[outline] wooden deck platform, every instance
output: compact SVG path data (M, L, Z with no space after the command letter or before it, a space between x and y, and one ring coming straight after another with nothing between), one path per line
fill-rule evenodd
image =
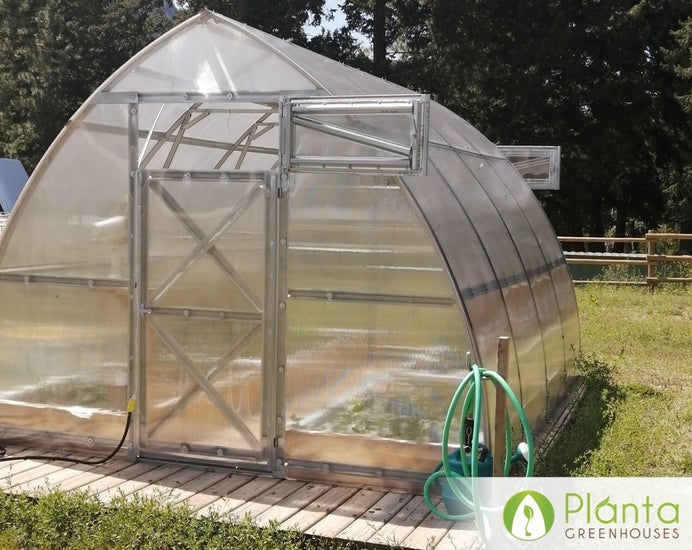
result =
M96 494L105 505L115 495L137 495L155 498L176 504L185 503L200 516L213 511L229 519L242 518L248 513L259 526L275 520L282 528L296 527L306 534L358 542L374 546L398 546L414 549L436 549L474 550L482 545L473 523L455 523L442 520L430 513L422 496L371 488L278 479L264 476L150 462L133 462L120 458L116 458L104 465L92 466L47 460L22 460L0 463L0 491L31 494L53 489L65 491L81 490ZM8 447L7 456L25 456L49 453L35 449Z

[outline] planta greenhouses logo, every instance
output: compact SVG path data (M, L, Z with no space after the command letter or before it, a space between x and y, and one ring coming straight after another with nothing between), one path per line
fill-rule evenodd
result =
M503 510L503 523L512 536L523 541L532 541L540 539L548 533L553 525L555 517L554 509L550 501L543 494L533 491L527 490L514 494L506 503Z

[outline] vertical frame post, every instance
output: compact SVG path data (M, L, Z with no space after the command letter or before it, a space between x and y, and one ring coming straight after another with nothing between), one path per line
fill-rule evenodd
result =
M283 471L283 459L278 447L278 433L284 424L283 413L277 408L277 380L279 376L279 360L277 349L280 336L278 329L278 320L283 305L285 309L285 301L281 301L278 292L279 269L278 260L278 194L277 173L267 173L265 179L265 282L264 315L263 322L264 332L262 380L263 384L263 403L261 423L262 429L262 441L267 453L267 465L270 472Z
M503 477L506 450L505 433L506 409L506 395L498 385L496 387L494 426L494 439L492 452L494 456L493 469L493 477ZM497 374L507 381L509 354L509 337L505 336L501 336L498 340L497 369Z
M142 205L140 176L138 170L139 142L139 108L137 95L135 93L127 105L128 113L128 164L129 186L129 281L128 288L130 324L129 330L128 383L128 393L138 401L132 419L131 444L129 448L129 457L134 460L139 455L139 443L141 435L140 417L141 405L139 401L141 393L141 318L140 314L141 292L141 225Z

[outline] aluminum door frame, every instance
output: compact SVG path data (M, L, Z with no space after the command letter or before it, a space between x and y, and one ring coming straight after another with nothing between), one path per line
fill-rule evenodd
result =
M286 230L285 209L285 200L280 201L280 188L277 183L278 177L275 172L205 171L155 170L136 170L134 175L135 187L132 218L133 246L132 252L131 319L133 393L139 401L133 420L131 457L194 462L208 462L218 465L281 474L284 466L282 438L283 420L281 409L283 402L283 384L280 379L283 373L285 346L281 337L285 328L285 302L280 303L278 298L281 287L285 288ZM262 414L259 438L260 447L257 456L248 456L243 453L216 456L195 454L186 457L186 452L157 452L142 447L147 418L145 400L147 379L146 358L146 317L153 313L147 302L147 266L148 256L147 227L148 181L162 178L198 181L210 180L252 180L263 181L265 207L264 296L262 319L263 342L262 357ZM197 241L196 247L205 254L204 248L213 245L214 236L197 234L188 226L188 230ZM194 376L198 388L205 389L206 382ZM280 260L284 262L284 269L279 266Z

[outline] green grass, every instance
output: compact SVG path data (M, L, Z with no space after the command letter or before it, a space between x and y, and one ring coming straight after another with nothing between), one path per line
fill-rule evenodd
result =
M356 549L356 545L305 536L295 530L280 530L275 525L259 529L248 517L236 522L222 522L216 516L197 517L188 509L148 499L117 497L105 507L94 496L84 492L64 493L56 490L45 493L38 498L0 493L0 548L8 550L233 550L261 549L266 550L338 550Z
M692 470L692 287L661 286L652 293L646 288L621 286L585 285L577 288L582 338L582 352L577 365L586 384L585 396L572 421L548 455L541 458L536 467L536 475L571 476L690 476Z

